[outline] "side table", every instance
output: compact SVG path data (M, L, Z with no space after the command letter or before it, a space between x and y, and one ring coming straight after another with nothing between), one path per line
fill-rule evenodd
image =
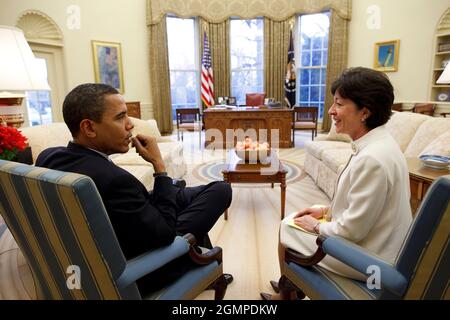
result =
M434 169L424 166L421 161L417 158L406 158L408 166L409 172L411 194L411 198L410 200L413 216L415 216L417 210L426 193L434 180L441 176L450 175L450 170L446 169L441 170L437 169Z

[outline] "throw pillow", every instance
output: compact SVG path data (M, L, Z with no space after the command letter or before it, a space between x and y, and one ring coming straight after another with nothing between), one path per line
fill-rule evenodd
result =
M445 132L439 136L428 145L420 154L421 155L429 154L430 155L437 155L446 156L450 157L450 132Z
M161 137L161 135L157 127L156 122L156 121L152 119L150 120L144 120L132 117L129 117L131 120L134 126L133 133L136 134L140 133L140 134L157 137L157 138Z

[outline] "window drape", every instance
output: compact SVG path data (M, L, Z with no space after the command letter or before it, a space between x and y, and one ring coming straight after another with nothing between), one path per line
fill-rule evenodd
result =
M348 23L351 17L351 0L238 0L228 1L206 0L147 0L147 20L150 36L150 67L151 87L154 116L162 133L168 133L172 131L172 118L166 24L165 16L169 13L185 18L194 16L199 17L200 33L200 60L203 52L203 30L207 33L211 48L213 73L214 73L215 96L231 96L231 68L229 44L229 17L235 17L249 19L263 16L265 20L264 27L264 36L265 40L264 49L265 55L264 59L265 69L264 89L268 97L272 97L279 101L284 101L284 80L287 61L287 53L289 40L290 22L296 15L321 12L331 10L328 52L326 90L323 123L323 130L329 130L331 123L327 112L333 101L333 97L329 91L332 82L347 67L348 48Z
M331 124L331 120L328 114L328 111L333 102L333 97L330 91L333 82L342 72L347 67L348 57L348 21L340 17L333 8L331 11L328 50L327 75L326 84L326 90L324 106L324 111L322 127L323 131L329 131Z
M231 96L230 87L230 72L231 68L230 63L230 54L229 45L230 41L229 36L230 24L229 20L219 23L212 23L201 18L199 19L200 31L200 64L203 51L203 32L206 31L210 46L214 78L214 92L216 103L217 101L217 97L222 96Z
M333 9L341 18L350 20L351 14L351 0L147 0L147 25L158 23L169 13L174 14L179 17L185 18L195 16L200 17L209 22L220 23L232 17L236 17L244 19L250 19L258 17L266 17L275 21L283 21L299 13L316 13L326 10Z
M167 33L166 19L162 19L159 23L155 24L149 26L150 46L150 73L151 93L153 108L153 113L159 129L161 133L172 133L173 128L172 117L170 82L170 76L168 52Z
M272 98L283 103L284 99L284 85L286 73L288 48L290 31L295 22L295 16L280 22L272 20L269 18L264 18L264 89L267 97Z

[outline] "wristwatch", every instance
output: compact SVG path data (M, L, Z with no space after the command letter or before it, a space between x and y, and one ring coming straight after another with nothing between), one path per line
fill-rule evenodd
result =
M320 234L320 231L319 227L321 223L319 220L314 226L313 229L317 234Z
M153 172L153 177L164 176L168 176L167 172L155 172L154 174Z

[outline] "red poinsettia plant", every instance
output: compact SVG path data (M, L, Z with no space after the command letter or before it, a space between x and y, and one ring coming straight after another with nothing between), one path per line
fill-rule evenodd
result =
M13 127L9 126L0 126L0 159L9 160L13 160L16 156L18 152L24 150L26 147L26 138L22 135L20 131Z

